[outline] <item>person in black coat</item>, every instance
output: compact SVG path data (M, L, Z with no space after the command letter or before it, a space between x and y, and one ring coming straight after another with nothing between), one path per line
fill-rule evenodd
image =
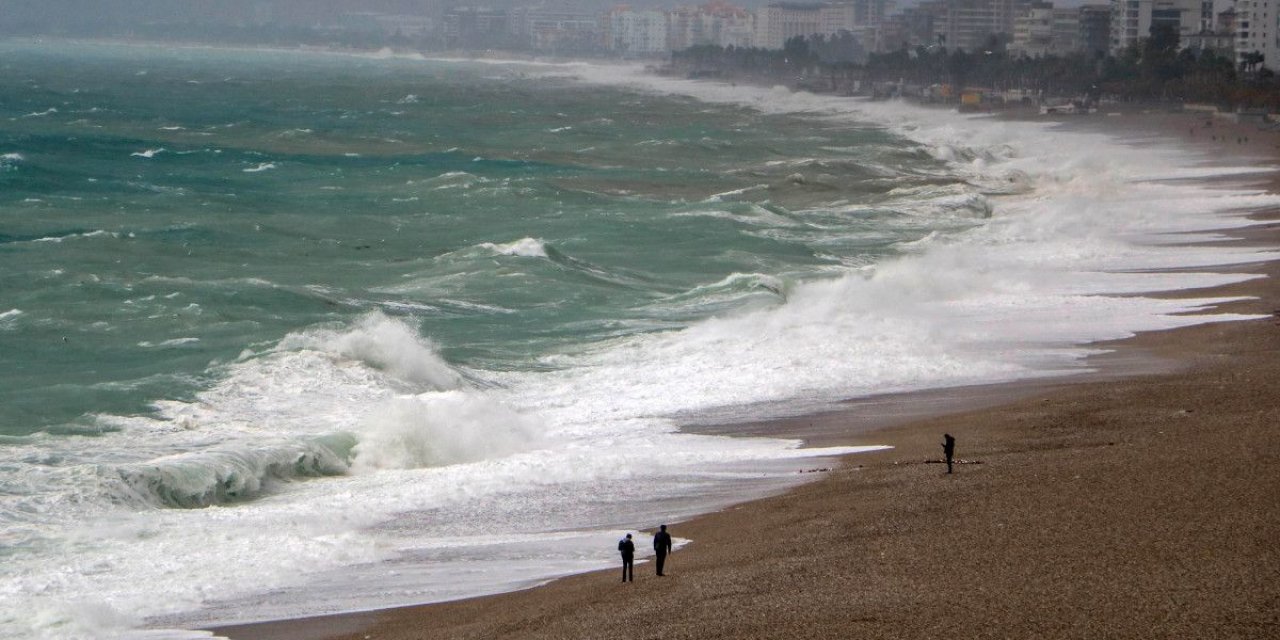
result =
M622 582L634 581L633 574L633 564L635 548L634 544L632 540L632 536L629 532L618 544L618 549L622 557L623 569Z
M656 571L658 576L663 576L664 565L667 554L672 551L672 539L670 535L667 531L667 525L664 524L660 526L660 531L654 537L653 542L656 555Z
M955 438L949 434L944 434L944 441L942 447L944 452L945 460L947 467L947 473L952 473L952 469L955 446Z

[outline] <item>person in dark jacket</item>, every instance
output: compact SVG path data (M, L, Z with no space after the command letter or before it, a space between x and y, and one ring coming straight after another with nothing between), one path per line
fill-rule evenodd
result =
M955 449L955 438L949 434L944 434L944 441L942 445L947 466L947 473L952 473L953 458Z
M629 532L618 544L618 549L622 557L623 569L622 582L634 581L633 574L633 564L635 548L634 544L632 540L632 536Z
M672 548L672 539L670 535L667 531L667 525L664 524L660 526L660 530L654 537L653 542L656 555L656 572L658 576L663 576L664 565L667 554L671 552Z

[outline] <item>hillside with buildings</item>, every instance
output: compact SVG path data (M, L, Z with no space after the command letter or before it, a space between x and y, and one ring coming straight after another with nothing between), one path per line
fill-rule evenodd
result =
M549 0L529 5L506 0L457 4L439 0L229 0L216 3L181 0L153 6L133 0L103 0L94 11L68 12L57 8L73 0L55 0L7 14L0 33L124 37L144 39L462 52L499 51L539 55L672 61L671 71L693 75L729 74L762 76L815 89L850 91L867 83L892 80L956 86L944 94L958 100L968 83L982 82L981 90L1034 92L1035 96L1102 85L1110 94L1141 99L1194 100L1208 95L1233 106L1279 106L1268 101L1280 60L1280 0L1113 0L1108 4L1060 5L1040 0L928 0L900 8L891 0L849 0L815 3L777 2L750 9L719 0L696 6L620 5L601 10L581 0Z

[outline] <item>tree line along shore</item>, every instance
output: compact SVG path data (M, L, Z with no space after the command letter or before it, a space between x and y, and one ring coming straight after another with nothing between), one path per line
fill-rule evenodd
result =
M704 45L673 52L669 63L657 71L686 77L774 83L816 92L877 97L912 97L931 102L953 103L965 107L993 108L1008 105L1070 104L1085 107L1104 101L1168 105L1195 104L1210 105L1224 111L1249 111L1261 114L1280 112L1280 78L1251 58L1239 64L1217 52L1180 47L1178 33L1171 28L1154 28L1152 34L1115 55L1076 54L1030 58L1010 55L993 36L989 48L972 52L935 45L868 54L863 62L850 61L837 41L820 36L791 38L781 50Z

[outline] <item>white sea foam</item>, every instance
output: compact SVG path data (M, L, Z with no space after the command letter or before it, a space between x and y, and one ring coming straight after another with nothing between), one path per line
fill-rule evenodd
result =
M529 257L547 257L546 246L542 240L531 238L523 238L506 244L483 243L479 246L498 255Z
M158 343L154 343L149 341L138 342L138 346L146 348L160 347L158 348L182 346L199 343L201 339L194 337L187 337L183 338L177 338L165 340Z
M707 203L716 203L721 202L727 197L741 196L756 191L767 190L770 185L764 184L760 184L752 186L724 192L711 195L703 201Z
M32 240L32 242L38 242L61 243L70 239L85 238L108 237L120 237L117 233L101 230L90 231L92 232L78 233L73 233L61 236L52 236L44 237Z
M468 188L474 185L488 182L488 180L480 176L470 173L462 171L446 172L422 182L429 186L434 190L440 190L460 188Z
M1159 146L1132 147L1105 136L1060 132L1044 124L993 121L934 110L769 89L684 81L579 65L571 74L588 81L690 95L704 100L745 105L771 113L805 113L877 121L916 141L970 182L1000 196L961 190L920 200L920 193L898 194L935 220L940 212L991 220L962 234L931 235L916 243L906 257L850 273L837 281L797 286L782 307L707 322L680 333L632 338L568 366L591 374L587 388L603 387L610 397L633 397L660 413L761 401L790 401L1040 375L1078 368L1088 342L1123 337L1140 331L1246 317L1196 314L1219 300L1164 300L1129 297L1142 292L1230 283L1252 276L1210 272L1213 266L1276 259L1275 252L1254 249L1182 246L1192 232L1208 238L1218 230L1252 224L1238 211L1276 203L1276 196L1247 190L1221 191L1162 180L1171 176L1234 175L1257 168L1207 165L1192 152ZM1206 268L1205 272L1136 275L1134 269ZM672 378L683 381L679 400L662 391ZM744 375L721 379L718 371L744 371Z
M308 331L289 336L281 344L282 349L309 349L358 361L393 376L398 380L431 389L440 390L457 389L461 383L461 376L438 355L435 346L430 340L420 337L415 330L402 322L374 313L364 317L357 326L350 329Z
M277 165L275 163L265 162L250 168L244 168L242 171L246 173L256 173L276 169Z
M366 472L381 469L408 469L466 463L499 457L530 449L539 443L543 429L533 420L479 394L460 391L450 391L394 399L368 419L354 448L353 471Z
M139 157L148 159L152 159L157 155L166 151L166 148L157 148L155 149L148 149L144 151L130 153L131 157Z
M18 320L26 313L19 309L15 308L0 313L0 329L12 329L18 324Z

